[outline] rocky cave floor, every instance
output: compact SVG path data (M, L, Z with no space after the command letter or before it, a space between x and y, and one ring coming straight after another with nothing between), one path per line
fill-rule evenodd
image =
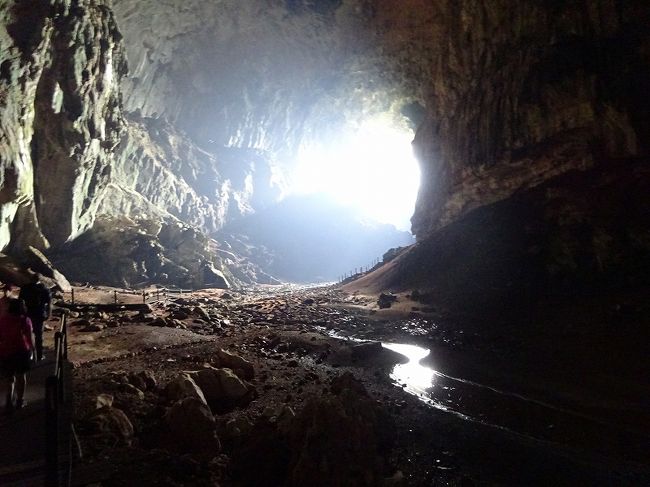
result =
M74 425L83 458L74 461L74 483L110 486L155 485L517 485L546 484L633 485L650 480L647 452L650 424L647 405L637 401L645 392L635 379L642 369L629 371L628 381L619 375L615 389L610 388L610 375L592 369L588 381L577 365L568 374L564 360L580 361L571 347L544 360L530 351L534 339L504 325L490 331L469 322L449 319L435 309L411 301L403 294L391 309L377 309L376 297L354 295L333 289L288 286L229 291L208 290L164 300L143 311L75 311L69 314L69 342L74 394ZM395 365L409 361L403 356L379 346L378 342L418 344L432 351L424 363L440 371L424 398L404 392L410 388L390 378ZM112 288L76 288L77 302L109 303L115 298ZM120 302L137 302L141 297L118 294ZM592 353L598 353L598 344L590 343ZM595 391L607 390L604 400Z

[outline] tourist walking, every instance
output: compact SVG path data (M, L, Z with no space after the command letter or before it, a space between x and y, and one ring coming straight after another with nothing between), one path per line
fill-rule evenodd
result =
M24 301L27 311L27 316L31 319L35 341L36 354L36 358L39 362L44 359L43 350L43 329L44 321L50 317L51 309L51 294L49 290L39 279L39 274L34 274L30 283L23 286L20 291L19 299Z
M17 299L10 299L8 309L8 313L0 318L0 371L6 383L6 396L5 411L9 413L16 408L22 408L25 404L24 397L27 381L27 373L30 369L34 347L32 336L32 324L26 314L23 302Z
M0 298L0 316L5 315L8 311L8 305L11 298L12 284L7 283L2 287L3 294Z

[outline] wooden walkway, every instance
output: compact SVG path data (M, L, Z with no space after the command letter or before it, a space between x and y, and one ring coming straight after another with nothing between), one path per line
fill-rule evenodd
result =
M26 396L27 405L23 409L17 410L9 415L4 414L4 409L0 418L0 483L3 487L14 486L34 486L43 485L45 470L46 433L45 424L45 380L54 373L54 354L51 349L46 351L46 360L34 366L28 377ZM0 407L4 407L4 389L0 401Z

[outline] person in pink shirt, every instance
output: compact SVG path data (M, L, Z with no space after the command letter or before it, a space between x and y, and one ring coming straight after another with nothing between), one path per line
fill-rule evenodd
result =
M30 320L27 316L23 302L17 299L11 299L8 304L8 312L0 318L0 370L6 382L6 402L5 409L7 413L11 412L16 408L22 408L25 404L24 397L27 380L27 373L30 369L34 347L32 336L32 325Z

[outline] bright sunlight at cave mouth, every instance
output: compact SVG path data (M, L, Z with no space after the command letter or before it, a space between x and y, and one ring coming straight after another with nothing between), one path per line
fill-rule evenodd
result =
M382 119L378 118L365 122L356 130L343 134L335 140L301 147L296 172L293 179L294 191L298 193L322 193L357 211L365 218L383 223L390 223L403 230L410 230L410 218L413 213L420 181L419 167L412 150L413 132L397 127Z

